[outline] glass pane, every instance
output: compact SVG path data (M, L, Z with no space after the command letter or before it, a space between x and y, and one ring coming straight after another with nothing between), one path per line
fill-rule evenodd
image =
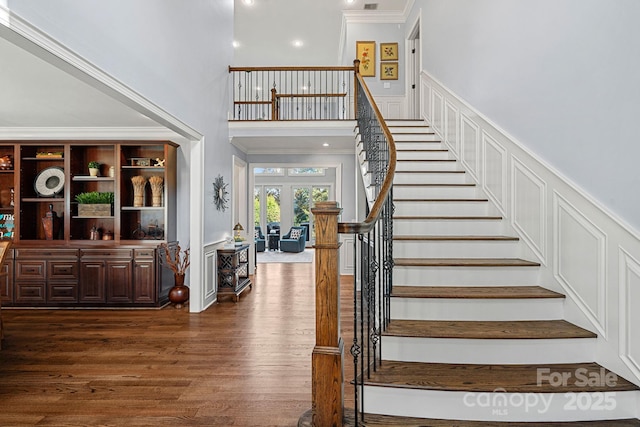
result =
M260 226L261 216L261 206L260 202L261 190L261 186L258 186L254 187L254 220L255 226Z
M293 203L294 225L299 226L303 223L308 223L310 216L310 189L307 187L303 187L299 188L293 188Z
M265 187L266 201L266 209L267 233L270 233L271 229L277 229L279 234L280 227L281 215L281 187Z
M257 167L255 168L254 169L254 174L257 175L265 175L280 176L284 176L284 168L263 168Z
M308 168L289 168L288 171L288 175L293 176L299 175L303 175L310 176L310 175L317 176L324 176L325 174L325 168L306 167Z
M312 190L313 203L325 201L329 201L329 187L313 187ZM315 240L315 226L313 226L311 230L311 236L314 242Z

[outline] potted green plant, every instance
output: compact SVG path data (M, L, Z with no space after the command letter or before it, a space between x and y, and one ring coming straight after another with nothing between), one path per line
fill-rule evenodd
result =
M90 176L98 176L99 174L100 163L96 161L90 161L88 164L89 172Z
M103 217L112 215L112 207L114 200L114 192L99 192L95 191L93 192L88 192L80 193L74 197L78 204L78 216L85 217Z

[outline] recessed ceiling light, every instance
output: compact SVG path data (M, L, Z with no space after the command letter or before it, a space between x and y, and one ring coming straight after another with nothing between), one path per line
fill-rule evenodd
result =
M249 5L249 6L254 4L254 0L243 0L243 2L245 5Z
M322 144L324 148L325 147L329 147L330 144L326 142Z
M300 40L295 40L292 42L293 46L297 47L301 47L303 46L303 42Z
M344 1L348 4L352 4L356 1L354 0L346 0Z
M241 44L237 41L233 41L232 44L234 48L238 48L240 45Z

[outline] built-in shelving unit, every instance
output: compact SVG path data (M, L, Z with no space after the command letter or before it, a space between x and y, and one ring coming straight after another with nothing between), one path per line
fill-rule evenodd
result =
M175 241L176 189L176 144L163 141L12 141L0 145L0 156L12 156L13 169L0 171L0 234L13 240L12 254L3 268L9 272L7 280L0 284L0 295L5 306L159 306L167 301L167 293L173 282L166 279L159 244ZM81 215L76 195L90 192L113 193L113 203L104 210L83 209ZM146 181L140 205L134 202L133 177L140 176ZM100 164L98 176L90 176L88 166L92 160ZM7 217L12 219L11 235L7 234ZM147 183L151 177L156 181L155 190ZM14 188L13 200L7 191Z

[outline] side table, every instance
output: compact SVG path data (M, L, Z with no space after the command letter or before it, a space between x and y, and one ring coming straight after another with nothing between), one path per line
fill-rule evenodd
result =
M223 297L229 295L233 297L235 302L237 302L241 293L245 290L251 288L252 284L248 274L249 248L249 244L237 245L232 249L219 249L217 252L218 266L217 264L218 278L217 294L219 300Z
M276 251L279 250L280 235L276 233L273 233L268 235L268 249Z

